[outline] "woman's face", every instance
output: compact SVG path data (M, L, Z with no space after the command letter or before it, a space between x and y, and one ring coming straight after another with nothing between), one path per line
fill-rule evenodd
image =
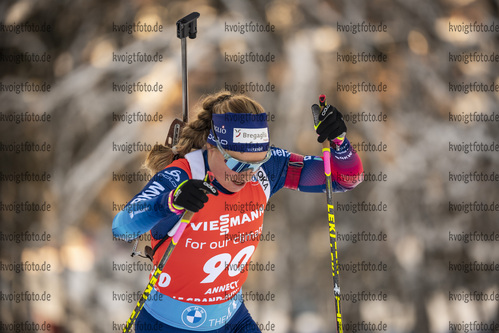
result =
M248 181L250 181L255 173L250 170L238 173L228 168L226 164L222 153L215 147L213 145L207 144L208 148L208 163L210 169L219 183L227 190L233 192L238 192L245 186ZM258 162L265 159L267 152L239 152L227 150L225 151L233 157L242 161L251 162Z

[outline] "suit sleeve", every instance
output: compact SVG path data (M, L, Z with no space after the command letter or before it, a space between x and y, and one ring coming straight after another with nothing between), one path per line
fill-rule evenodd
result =
M128 202L124 209L117 214L114 218L112 226L112 230L114 237L129 241L138 237L142 234L151 230L151 234L156 238L161 238L158 232L163 234L169 231L175 224L179 220L180 216L169 210L168 205L164 204L170 192L176 188L182 182L188 179L188 174L183 170L177 167L169 167L157 173L146 185L141 192L134 196L132 200Z
M344 192L352 189L362 182L363 168L361 159L352 147L347 139L345 139L339 150L331 149L331 157L332 183L334 192ZM303 192L322 193L326 190L323 158L318 156L304 156L303 165L298 185L298 190ZM290 157L290 153L283 149L273 147L272 158L263 167L268 176L272 186L271 196L284 186L288 168L288 164Z

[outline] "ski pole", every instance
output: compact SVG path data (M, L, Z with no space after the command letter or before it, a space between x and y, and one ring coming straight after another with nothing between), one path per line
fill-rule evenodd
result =
M326 190L328 214L329 228L332 273L334 286L335 305L336 315L336 327L338 333L343 333L342 318L341 314L340 299L339 274L337 246L336 226L334 212L334 208L332 194L331 160L330 143L327 139L322 144L322 149L326 182ZM314 124L316 130L320 123L319 118L320 114L325 111L327 104L325 95L320 95L319 99L320 103L320 108L316 103L312 107L312 111L314 119ZM345 132L336 139L343 139Z
M181 222L169 245L159 263L141 297L138 301L130 317L124 327L122 332L126 333L130 332L132 327L141 311L154 286L159 278L162 272L165 265L179 240L190 221L194 213L190 211L186 211L183 215L180 221Z
M123 329L123 333L128 333L131 329L150 294L153 288L160 276L167 262L184 231L190 222L194 214L192 211L186 210L180 219L178 227L175 232L170 243L158 264L150 280L141 297L138 301L131 315ZM215 177L209 170L205 176L204 181L211 183Z
M188 122L188 96L187 73L187 60L186 39L187 35L191 39L196 38L197 30L197 19L201 14L194 12L180 19L176 22L177 32L177 37L181 40L182 72L182 92L183 98L182 113L183 115L182 120L175 118L171 124L164 144L169 147L173 147L178 143L183 126ZM165 252L151 278L142 296L136 305L122 332L129 333L134 323L158 279L164 267L177 243L191 219L194 213L190 211L185 211L179 222L179 225L173 237L171 242ZM132 257L141 252L135 252L139 241L136 241L132 251ZM205 181L212 180L213 176L209 173L205 177Z

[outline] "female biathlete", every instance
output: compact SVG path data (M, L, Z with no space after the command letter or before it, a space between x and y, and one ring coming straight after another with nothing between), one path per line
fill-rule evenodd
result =
M243 304L241 288L248 274L245 266L250 260L257 246L262 229L263 215L267 202L272 195L284 187L305 192L325 192L324 164L321 157L303 156L270 146L266 113L260 104L245 96L221 92L207 96L202 102L202 109L195 119L184 126L178 145L173 149L155 149L147 156L146 165L156 174L113 220L113 236L128 240L150 231L154 250L153 263L157 265L169 243L181 216L186 209L195 213L167 262L162 274L146 302L135 323L135 332L187 332L198 331L221 332L261 332ZM331 149L331 162L334 192L341 192L353 189L360 181L363 170L361 160L345 138L338 149ZM347 129L338 110L331 106L321 116L317 130L319 143L329 139L333 148L337 143L332 142ZM204 180L208 170L215 176L211 184ZM173 160L173 153L177 153L180 158Z

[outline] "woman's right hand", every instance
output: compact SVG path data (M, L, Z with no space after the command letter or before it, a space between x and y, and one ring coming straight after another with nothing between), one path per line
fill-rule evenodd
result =
M207 181L195 179L189 179L180 184L175 190L170 193L168 203L170 210L174 211L175 210L179 211L185 209L193 212L197 212L204 207L204 205L208 200L207 194L219 195L217 189Z

